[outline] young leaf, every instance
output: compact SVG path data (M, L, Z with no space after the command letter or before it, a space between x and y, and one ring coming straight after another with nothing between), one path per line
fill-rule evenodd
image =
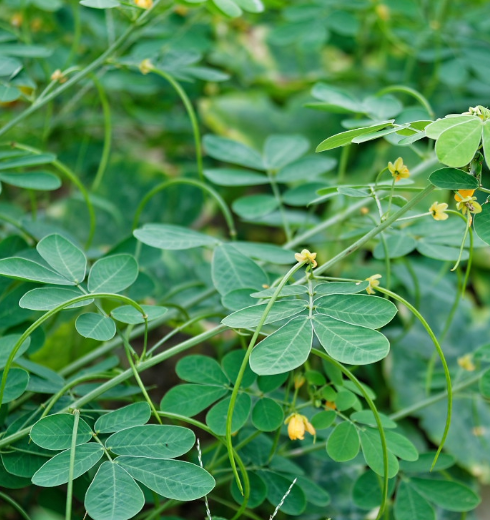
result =
M474 119L449 128L442 133L437 140L435 149L437 157L440 162L448 166L458 168L466 165L471 162L480 143L482 135L482 122L478 117Z
M271 399L263 397L257 401L252 412L252 423L259 431L270 432L277 430L282 424L284 420L284 414L281 406Z
M56 156L52 154L31 154L29 155L24 155L5 161L0 162L0 171L3 171L11 169L28 167L42 165L51 163L56 160ZM0 73L1 76L1 70Z
M350 144L354 138L366 134L370 134L377 131L392 125L392 121L387 121L367 127L350 130L337 134L326 139L319 144L316 149L316 153L321 152Z
M195 436L192 430L181 426L149 424L127 428L117 432L110 436L106 441L106 445L107 449L119 455L130 455L140 457L147 457L153 459L167 459L177 457L186 453L191 449L195 442Z
M84 253L71 242L62 236L57 234L53 234L44 238L37 244L36 249L45 261L56 271L68 280L77 284L82 283L85 277L87 260Z
M475 230L478 235L485 243L490 244L490 205L485 203L482 207L482 212L476 215L475 214L474 222Z
M382 327L391 321L397 312L396 306L386 299L377 296L353 294L349 295L332 295L323 297L317 300L317 312L321 313L353 325L359 325L373 329L377 329Z
M198 499L208 494L215 486L215 480L209 473L200 467L187 462L171 460L140 458L142 457L121 456L116 459L118 464L130 474L135 479L157 493L167 498L183 501L189 501Z
M133 256L126 254L118 254L109 256L98 260L91 268L88 279L88 288L89 292L100 292L117 293L122 291L131 285L136 279L138 275L138 265Z
M94 426L94 431L97 433L110 433L135 426L144 425L150 419L151 413L151 409L147 402L138 402L126 406L108 413L98 418Z
M217 239L190 229L179 226L166 224L146 224L142 229L138 229L133 232L134 236L141 242L149 246L165 250L183 250L203 246L213 246L219 243Z
M62 184L60 179L55 175L49 172L37 171L39 172L11 173L0 173L0 181L4 182L13 186L42 191L50 191L57 190Z
M45 287L41 288L37 288L27 292L21 299L19 302L19 306L23 308L40 311L46 311L51 310L74 298L82 296L82 292L76 289L70 289L50 287ZM93 299L87 299L70 305L64 309L70 309L85 306L93 303Z
M138 514L145 504L145 498L141 489L129 474L122 468L118 464L106 461L99 468L93 480L86 493L84 503L86 509L91 518L95 520L128 520Z
M18 257L0 259L0 275L16 279L44 283L58 285L75 285L75 283L66 279L55 272L31 260Z
M313 323L315 332L320 342L330 356L340 362L355 365L359 364L361 365L374 363L386 357L389 352L389 343L386 337L379 332L366 328L352 325L321 314L314 315Z
M329 456L334 460L338 462L345 462L351 460L356 457L359 452L360 446L359 434L358 434L357 429L353 424L347 421L344 421L336 426L328 438L326 449Z
M304 364L308 357L311 350L313 335L313 331L310 320L305 318L295 318L262 341L254 348L250 357L250 364L253 371L260 375L272 375L287 372L296 368Z
M43 487L55 487L67 483L69 479L69 472L71 448L58 454L54 457L46 462L34 475L32 479L33 484ZM85 473L95 465L102 457L104 453L102 447L95 442L75 447L75 460L73 478L77 478Z
M438 139L443 132L448 129L454 126L470 121L474 121L476 118L476 116L470 115L456 115L458 116L447 117L438 120L432 123L425 127L426 136L432 139Z
M116 326L113 320L109 317L94 313L86 313L79 316L76 321L75 324L76 329L81 336L99 341L107 341L113 338L116 332Z
M64 450L70 448L72 440L74 423L74 415L63 413L48 416L37 422L32 428L30 434L32 441L43 448L50 450ZM76 444L78 445L86 443L92 438L92 432L90 426L80 417L78 426Z

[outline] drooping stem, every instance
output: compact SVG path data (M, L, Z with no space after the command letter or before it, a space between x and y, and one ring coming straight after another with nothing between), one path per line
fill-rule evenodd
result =
M80 416L79 410L75 409L73 413L74 417L74 422L71 443L68 480L67 491L66 507L65 514L65 520L71 520L72 508L73 484L75 459L77 442L78 427Z

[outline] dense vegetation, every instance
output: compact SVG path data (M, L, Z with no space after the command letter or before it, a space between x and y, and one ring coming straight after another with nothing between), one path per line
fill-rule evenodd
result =
M486 1L361 0L1 0L0 19L0 516L1 520L154 520L302 518L308 520L474 520L488 517L480 497L490 479L490 249L490 110L490 9Z

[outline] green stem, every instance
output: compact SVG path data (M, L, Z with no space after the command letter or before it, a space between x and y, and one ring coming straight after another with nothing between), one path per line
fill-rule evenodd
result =
M144 208L150 199L158 193L171 186L181 184L194 186L209 193L214 198L218 204L228 225L230 237L233 238L236 236L236 231L232 214L223 198L211 187L200 181L195 179L180 178L166 181L156 186L146 194L137 207L133 221L133 231L138 225L140 216Z
M282 289L286 284L290 277L303 266L306 262L299 262L289 270L277 287L273 295L269 301L261 317L258 325L251 339L239 371L231 396L227 414L226 427L226 439L228 454L232 468L239 489L243 496L243 488L237 471L233 454L232 431L232 420L235 404L243 377L247 367L249 358L257 340L263 325L274 303L278 297Z
M349 153L352 145L347 145L342 148L339 164L339 168L337 178L337 184L341 184L344 180L348 162L349 157Z
M0 498L1 498L6 502L10 504L20 515L25 520L31 520L31 519L24 509L13 499L9 496L5 494L2 492L0 492Z
M273 193L278 205L284 230L286 236L286 240L289 241L292 239L292 235L291 230L285 211L280 191L275 180L274 175L270 170L267 173L269 180Z
M200 179L204 182L202 155L201 140L198 120L191 102L185 91L177 81L169 74L163 70L155 68L152 68L152 72L164 78L170 83L181 99L186 109L192 126L194 137L196 153L196 157L197 167Z
M329 356L325 353L313 347L312 353L320 357L336 367L345 375L347 376L363 395L375 418L377 425L380 437L383 455L383 483L382 500L379 511L378 510L377 520L380 519L386 506L388 498L388 451L385 433L378 411L374 403L366 391L363 386L350 370L349 370L340 363Z
M112 127L110 106L105 91L97 77L93 74L90 75L97 89L102 107L104 119L104 142L102 155L96 175L92 185L92 191L97 191L103 178L108 162L111 149L112 133Z
M79 422L80 414L79 410L74 410L73 414L74 416L74 421L71 445L68 480L67 491L66 507L65 514L65 520L71 520L72 510L73 485L74 469L76 450L78 430L78 426Z
M433 331L427 322L415 307L399 295L381 287L377 287L376 289L398 301L408 308L417 318L426 330L432 341L441 360L445 375L448 400L446 424L441 441L433 461L431 469L433 469L441 452L448 434L451 422L452 412L452 403L453 399L451 378L448 366L442 349Z
M377 96L392 92L399 92L407 94L418 100L421 104L427 111L430 117L433 119L435 118L435 113L426 97L414 89L407 87L403 85L392 85L378 91Z

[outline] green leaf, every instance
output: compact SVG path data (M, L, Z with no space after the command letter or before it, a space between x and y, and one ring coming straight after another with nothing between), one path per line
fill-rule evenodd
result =
M417 244L416 240L412 237L403 233L397 233L386 238L386 244L388 251L388 255L390 259L405 257L414 250ZM382 241L380 241L373 250L373 256L377 259L385 259L385 250Z
M242 10L238 6L233 0L212 0L216 7L224 14L232 18L238 17L242 14ZM214 136L204 136L207 137L216 137ZM236 142L229 140L233 143ZM210 155L212 155L209 151Z
M302 207L308 205L312 201L316 199L318 191L326 186L325 182L320 181L316 182L308 182L287 190L282 195L282 199L284 203L290 206Z
M10 77L15 75L22 70L23 67L21 62L15 58L8 57L4 56L0 56L0 77Z
M350 415L350 419L361 424L365 424L373 428L377 428L377 423L375 419L374 413L370 410L362 410L353 413ZM393 421L387 416L381 413L378 413L382 425L384 429L388 429L397 428L397 424Z
M222 360L222 366L225 373L229 379L233 384L236 382L241 365L245 356L245 350L232 350L225 355ZM247 388L255 382L257 376L251 369L249 363L247 363L241 384L241 388Z
M67 483L69 479L69 473L71 448L58 454L47 462L36 472L32 478L33 484L43 487L55 487ZM73 478L75 479L87 472L90 469L101 459L104 453L102 447L95 442L75 447L75 460Z
M233 247L245 255L252 258L262 261L269 262L273 264L277 264L286 265L295 263L294 251L280 247L276 245L252 242L240 242L238 241L233 243Z
M400 469L407 473L430 473L436 452L421 453L416 461L400 461ZM455 460L453 456L445 453L440 453L433 471L440 471L449 468L455 464Z
M160 407L162 411L181 414L187 417L192 417L196 415L224 396L228 393L227 389L214 386L208 386L196 384L184 384L175 386L166 393L161 402Z
M360 508L370 510L379 507L382 502L382 478L369 469L357 479L352 490L352 495L354 503ZM388 483L388 497L392 496L396 483L396 479L390 479ZM418 519L419 518L414 516L412 520Z
M155 492L167 498L183 501L195 500L208 494L215 486L215 480L208 472L198 466L187 462L171 460L153 459L125 456L120 456L115 461L134 478Z
M252 509L261 505L267 497L267 487L263 479L259 475L252 471L248 471L248 475L250 482L250 495L247 506ZM243 503L244 498L238 488L235 479L232 479L230 489L233 499L239 504Z
M338 160L328 157L312 156L308 156L297 160L280 169L275 178L277 182L282 183L296 182L297 181L307 179L311 179L331 170L336 166Z
M51 310L74 298L83 296L82 292L76 289L70 289L50 287L37 288L27 292L21 299L19 302L19 306L26 309L41 311L46 311ZM71 304L66 309L78 308L93 303L93 299L90 299Z
M483 151L485 158L486 163L488 168L490 169L490 125L489 121L486 121L483 126L482 138L483 142Z
M313 335L313 331L310 320L303 317L299 317L292 320L259 343L253 350L250 357L250 364L253 371L260 375L272 375L286 372L294 369L304 364L308 357L311 350Z
M252 220L266 215L272 212L278 207L279 203L276 198L270 195L259 194L259 195L246 196L235 200L232 205L233 211L243 219Z
M217 169L205 169L204 174L207 179L213 183L220 186L253 186L269 184L269 179L264 175L244 170L228 168L221 168Z
M334 460L338 462L345 462L351 460L356 457L359 452L360 446L359 434L356 427L352 423L345 421L336 426L328 438L326 447L328 455Z
M0 85L0 103L10 103L20 98L22 94L21 92L17 87L4 85Z
M317 108L330 112L337 113L364 113L363 104L346 90L328 85L324 83L317 83L312 90L312 94L315 98L321 100L322 104L315 104Z
M337 134L326 139L319 144L316 149L316 153L321 152L350 144L354 138L365 134L369 134L392 125L392 121L387 121L367 127L350 130Z
M474 216L474 222L475 230L478 235L485 243L490 244L490 205L485 203L482 207L482 212Z
M467 122L476 120L477 116L467 115L459 115L455 116L447 117L438 120L432 123L425 127L426 136L432 139L438 139L443 132L448 129L454 126L462 124Z
M236 289L252 287L260 290L264 284L268 284L268 278L264 271L252 260L241 253L231 245L225 244L215 248L212 263L212 276L214 285L220 294L224 295Z
M141 489L129 474L121 467L117 464L106 461L99 468L93 480L86 493L84 502L85 508L92 519L97 520L128 520L138 514L145 504L145 498Z
M303 156L308 150L310 146L309 142L304 136L296 134L297 135L270 135L265 142L264 153L264 158L265 164L269 170L277 170L289 164Z
M216 360L212 357L201 355L189 355L179 360L176 367L176 374L182 379L191 383L197 383L211 385L225 386L229 384L229 380Z
M48 457L53 454L39 447L35 444L31 442L28 438L24 437L12 445L13 450L8 453L1 453L2 461L7 472L18 477L26 477L30 479L46 462Z
M222 305L226 308L233 311L239 310L244 308L255 304L256 300L251 297L251 293L255 292L255 288L243 288L241 289L237 289L226 294L221 298Z
M444 189L454 190L465 189L476 189L478 186L478 182L476 178L469 174L461 170L453 168L442 168L433 172L429 177L429 181L435 186Z
M236 4L242 8L245 11L253 13L259 13L264 11L264 6L261 0L234 0Z
M486 371L485 371L481 377L479 381L479 390L483 397L488 398L490 398L490 369Z
M442 508L450 511L461 512L470 511L477 507L481 500L479 496L470 488L456 481L451 481L417 478L410 478L411 485L426 499Z
M32 58L46 58L52 55L53 51L47 48L40 45L28 45L22 44L15 42L17 43L5 43L0 45L0 55L5 56L10 56Z
M416 461L419 456L418 452L416 448L411 441L404 436L398 433L391 431L387 431L385 432L388 448L392 453L401 459L409 461Z
M389 352L389 343L385 336L378 332L367 328L352 325L321 314L314 315L313 323L315 332L320 342L330 356L340 362L355 365L361 365L374 363L386 357Z
M355 294L360 292L364 290L369 286L369 282L365 281L361 282L335 282L323 283L316 285L314 289L314 293L317 298L321 296L337 294Z
M22 336L19 334L9 334L0 337L0 369L5 367L8 359L16 344ZM31 342L31 338L29 336L22 344L18 350L15 355L14 360L18 358L27 351L29 347Z
M308 293L308 289L306 286L296 285L285 285L281 290L279 294L278 298L282 297L300 295ZM269 298L273 296L277 288L275 287L271 287L262 291L251 294L252 298L258 298L262 299Z
M267 487L267 499L273 506L277 506L281 502L292 483L292 479L289 479L282 475L269 471L259 471L258 474L265 482ZM298 485L294 485L281 507L280 510L287 515L300 515L306 510L306 497L303 491Z
M116 333L116 326L113 320L109 317L94 313L86 313L79 316L75 322L75 326L78 333L84 337L101 341L107 341L113 338Z
M111 316L118 321L128 324L138 324L145 323L145 320L140 312L134 307L130 305L126 305L115 308L111 312ZM141 307L145 312L148 322L158 319L165 315L167 313L168 309L164 307L151 305L146 305L142 304Z
M246 145L230 139L208 134L204 136L203 141L204 146L208 154L212 157L221 161L255 169L263 170L264 166L262 158L259 153ZM231 4L230 0L226 0L227 4ZM215 0L215 4L222 9L222 6L218 5ZM235 15L231 14L230 16L237 16L241 13ZM220 2L224 2L225 0L220 0ZM234 4L238 10L237 6Z
M281 387L284 382L288 379L290 373L282 373L284 374L279 374L271 376L259 376L257 379L257 383L259 388L263 393L267 393L277 389Z
M222 320L222 323L231 328L251 328L256 327L259 323L263 314L267 304L259 304L242 309L231 314ZM274 303L267 316L264 324L268 324L294 316L306 308L307 302L303 300L289 300L285 301L279 301Z
M349 409L355 407L356 403L360 403L354 393L342 387L338 388L338 389L338 394L336 398L335 397L335 402L336 406L339 411L344 411Z
M480 144L482 133L482 122L478 117L472 120L449 128L442 133L437 140L435 149L438 160L445 165L457 168L464 166L471 162Z
M50 191L57 190L62 184L60 179L55 175L48 172L39 171L37 172L13 173L4 173L0 174L0 181L17 187L43 191Z
M25 391L29 382L29 375L27 371L19 368L11 368L8 373L2 402L3 405L8 403L16 399L22 395ZM3 369L0 373L0 381L2 380L4 375Z
M270 432L277 430L282 424L284 420L284 415L282 407L273 400L265 397L263 397L257 401L252 412L252 423L259 431Z
M88 288L89 292L100 292L117 293L122 291L131 285L136 279L138 275L138 265L133 256L126 254L118 254L103 258L95 262L90 271L88 279Z
M382 477L384 474L383 452L379 432L376 430L368 429L364 429L359 431L362 449L365 461L370 468L376 473ZM398 461L391 451L388 451L388 477L393 478L398 473L399 467Z
M146 224L142 229L138 229L133 232L134 236L141 242L149 246L165 250L183 250L203 246L213 246L219 243L217 239L187 228L179 226L166 224Z
M330 494L312 480L303 476L297 476L297 484L304 493L308 502L314 505L321 507L325 507L330 503L331 499Z
M209 410L206 416L206 424L218 435L224 436L226 433L226 422L228 414L228 410L231 397L227 397L215 405ZM232 422L232 433L236 432L244 426L250 413L251 405L251 397L247 394L243 393L238 395L235 405Z
M456 247L451 247L433 243L430 238L426 240L422 239L418 241L417 247L417 251L424 256L443 261L457 261L460 254L460 249ZM469 253L467 250L463 250L461 257L462 262L469 259Z
M436 520L435 512L431 505L406 481L402 481L398 489L394 507L395 520Z
M344 294L326 296L316 300L318 312L354 325L358 325L373 329L377 329L389 323L397 313L397 309L395 305L388 300L377 296L353 294L352 295Z
M10 473L8 473L3 464L0 461L0 487L8 489L18 489L26 487L31 484L30 479L23 477L16 476Z
M68 240L62 236L57 234L53 234L44 238L37 244L36 248L41 256L52 268L69 281L79 285L85 278L87 260L84 253L77 247Z
M94 426L94 431L97 433L110 433L135 426L144 425L150 419L151 413L151 409L147 402L137 402L108 413L98 418Z
M50 450L64 450L71 447L75 417L71 414L62 413L48 416L37 422L32 428L30 434L32 441L43 448ZM92 431L89 425L80 417L78 426L76 444L78 445L86 443L92 439Z
M50 164L56 160L56 156L52 154L34 154L30 155L25 155L18 157L5 161L0 162L0 171L11 170L9 169L37 166L46 164Z
M110 436L106 441L106 448L111 451L119 455L130 455L138 457L147 457L153 459L166 459L178 457L186 453L193 447L196 438L192 430L181 426L165 425L157 425L152 424L130 427L117 432Z
M334 410L327 410L327 411L323 411L316 414L311 418L311 423L317 431L318 430L329 428L333 424L337 416Z
M10 278L59 285L75 285L74 283L64 278L55 272L31 260L18 257L13 257L0 260L0 275L6 276Z
M121 4L116 0L80 0L80 4L86 7L97 9L109 9L117 7L120 7Z

